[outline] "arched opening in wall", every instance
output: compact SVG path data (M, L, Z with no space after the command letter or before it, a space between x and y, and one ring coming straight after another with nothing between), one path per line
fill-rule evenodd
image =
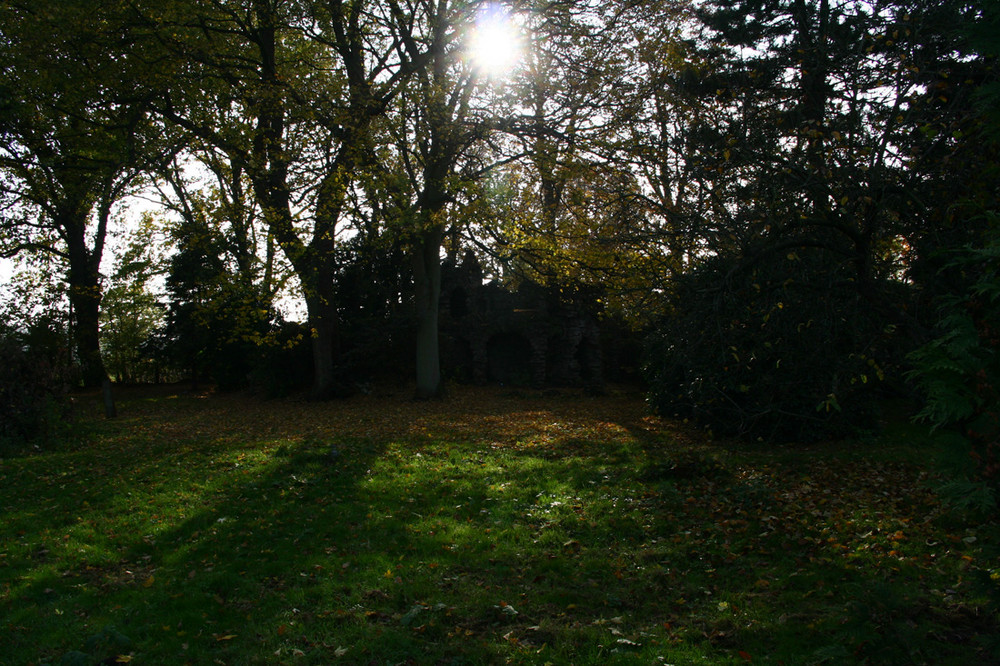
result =
M451 338L443 348L444 369L446 376L460 383L474 383L474 356L471 344L468 340L460 338Z
M469 310L468 299L465 290L459 287L454 289L451 293L449 300L449 310L452 317L458 319L467 315Z
M487 346L488 364L488 380L505 385L524 386L531 383L530 361L532 352L530 342L522 335L511 332L497 334L490 338Z
M600 382L601 378L601 351L598 344L592 339L584 338L578 346L575 356L576 364L579 369L580 378L586 383Z
M552 335L548 340L548 353L546 359L546 377L550 383L560 386L570 386L579 382L579 375L575 367L573 351L563 335Z

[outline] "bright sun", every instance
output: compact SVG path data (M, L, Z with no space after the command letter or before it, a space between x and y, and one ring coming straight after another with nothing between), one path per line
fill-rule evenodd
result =
M520 56L521 42L519 31L510 14L496 5L492 4L479 13L472 35L470 46L470 56L475 66L489 77L503 76L515 65Z

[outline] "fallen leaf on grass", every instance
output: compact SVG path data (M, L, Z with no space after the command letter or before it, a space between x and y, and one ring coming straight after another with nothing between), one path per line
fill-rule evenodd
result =
M410 626L421 612L422 612L423 608L419 605L415 605L400 619L400 623L404 626Z
M502 613L513 617L519 614L517 610L512 606L505 602L501 602L501 604L496 608L500 609Z

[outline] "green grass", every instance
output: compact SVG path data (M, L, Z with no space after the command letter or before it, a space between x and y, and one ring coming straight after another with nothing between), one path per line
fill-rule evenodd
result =
M119 420L92 423L86 442L4 459L0 465L0 663L271 664L745 664L996 664L1000 583L996 523L951 512L936 497L929 445L919 439L803 449L717 446L673 424L644 418L642 401L633 396L517 395L471 388L442 403L411 403L403 393L324 405L223 396L183 396L155 390L122 395Z

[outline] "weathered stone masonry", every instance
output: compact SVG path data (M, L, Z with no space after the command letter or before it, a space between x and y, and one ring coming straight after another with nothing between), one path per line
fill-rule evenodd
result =
M514 293L493 282L484 284L482 270L471 251L458 266L446 264L443 269L441 311L442 356L444 371L460 381L540 386L583 386L592 390L601 390L604 382L600 329L597 318L588 309L584 298L565 295L534 283L525 282Z

